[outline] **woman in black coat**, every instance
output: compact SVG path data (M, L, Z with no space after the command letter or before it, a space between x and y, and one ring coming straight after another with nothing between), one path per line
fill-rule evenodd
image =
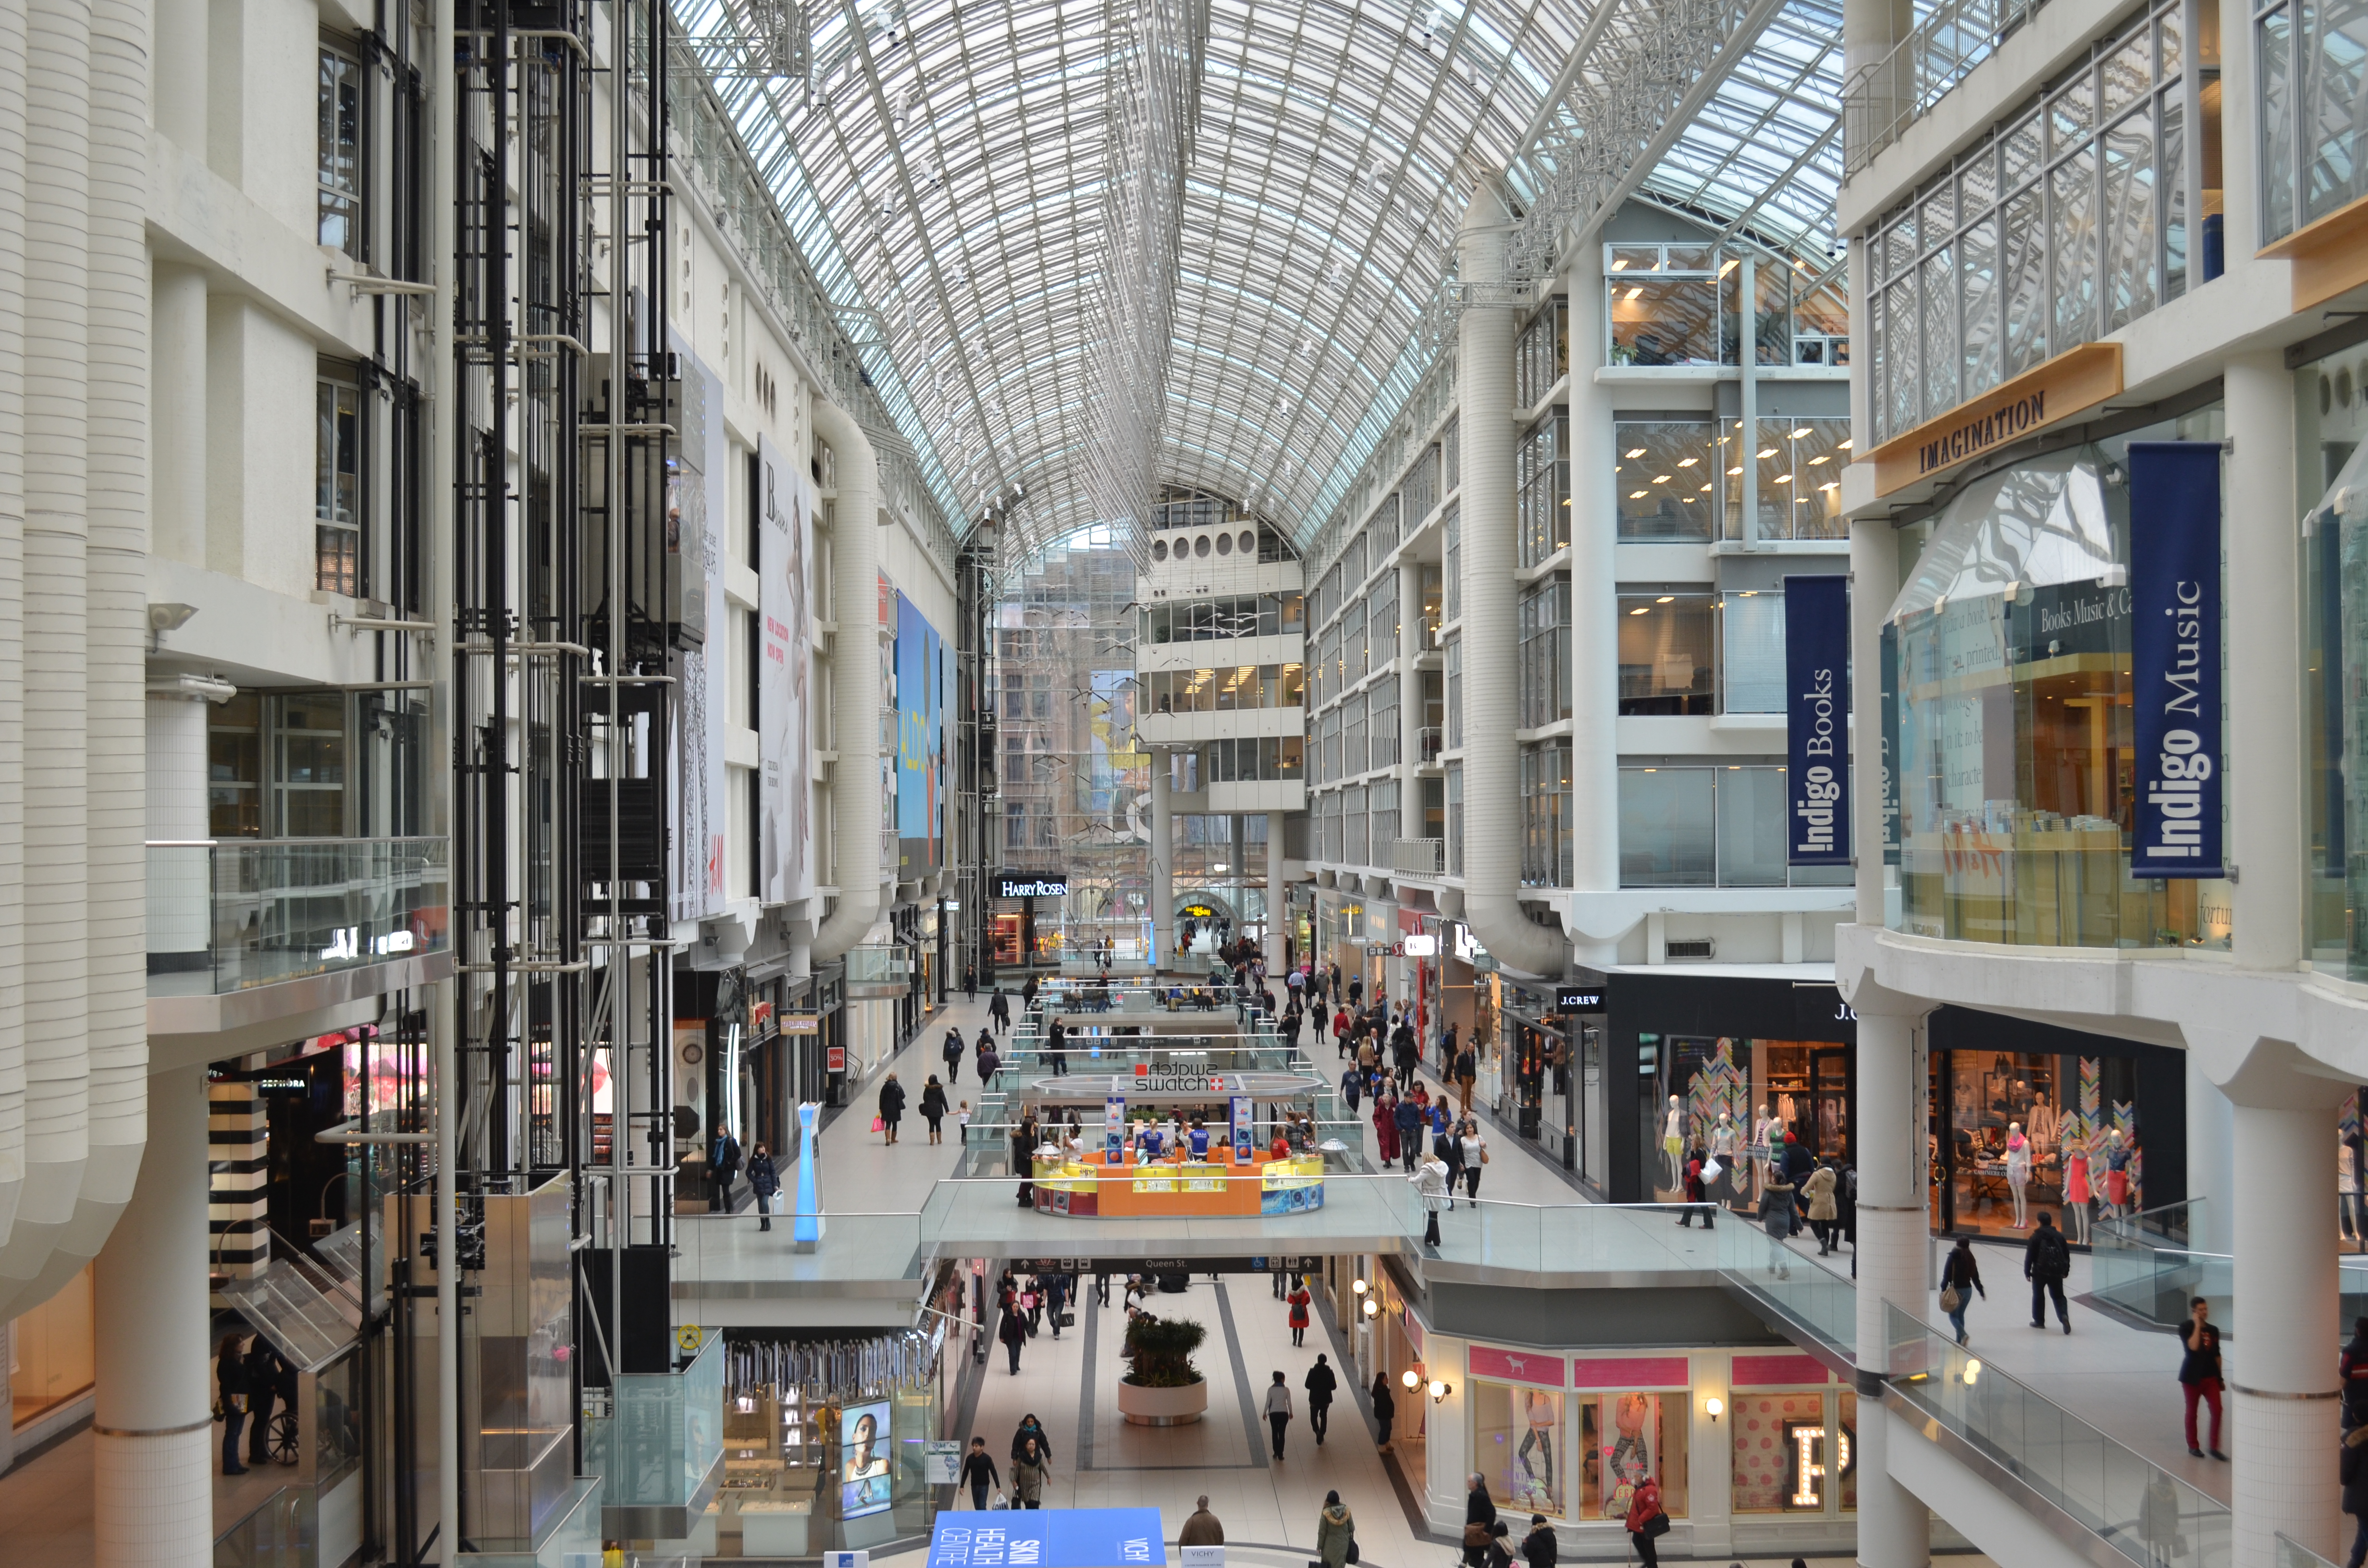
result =
M770 1231L770 1203L780 1186L777 1166L766 1144L760 1142L755 1146L746 1168L746 1174L760 1216L760 1231Z
M948 1108L945 1090L936 1074L928 1077L920 1097L918 1110L928 1125L928 1142L933 1145L941 1143L941 1119Z
M1377 1444L1385 1448L1390 1440L1395 1411L1395 1396L1387 1374L1381 1373L1376 1375L1370 1392L1372 1405L1378 1426Z
M879 1091L878 1112L882 1123L886 1145L893 1145L897 1142L900 1119L906 1101L905 1092L892 1071Z
M222 1473L228 1477L247 1473L247 1468L240 1460L239 1443L247 1416L249 1390L248 1372L241 1349L243 1335L235 1332L225 1335L219 1345L216 1366L221 1406L223 1413Z

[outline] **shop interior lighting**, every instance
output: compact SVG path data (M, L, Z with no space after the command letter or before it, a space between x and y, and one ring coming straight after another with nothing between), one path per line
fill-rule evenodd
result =
M1645 454L1646 449L1638 448L1627 450L1622 453L1624 458L1633 459L1640 457Z
M1713 1422L1716 1423L1724 1413L1725 1407L1723 1401L1714 1395L1704 1399L1704 1411Z
M1453 1391L1451 1385L1441 1380L1433 1379L1429 1385L1429 1393L1434 1403L1440 1403Z
M1801 439L1812 433L1808 427L1801 427L1789 432L1789 439Z
M1410 1392L1419 1388L1422 1381L1419 1370L1410 1368L1402 1374L1402 1383Z
M1664 595L1657 597L1655 602L1658 604L1665 604L1673 602L1674 595Z

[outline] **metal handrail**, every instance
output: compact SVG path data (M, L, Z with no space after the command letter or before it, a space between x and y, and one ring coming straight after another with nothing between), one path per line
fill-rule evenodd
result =
M1844 179L1855 176L1995 51L2004 39L2023 25L2046 0L1944 0L1882 61L1868 65L1844 85Z

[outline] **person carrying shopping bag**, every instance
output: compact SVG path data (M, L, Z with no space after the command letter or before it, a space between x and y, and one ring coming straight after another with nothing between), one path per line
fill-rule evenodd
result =
M1656 1480L1648 1474L1636 1488L1624 1522L1632 1541L1645 1568L1657 1568L1657 1540L1670 1528L1670 1520L1662 1506L1661 1491Z
M1943 1263L1941 1278L1940 1305L1952 1323L1957 1345L1963 1346L1968 1342L1964 1316L1974 1293L1987 1296L1969 1239L1961 1235Z
M1318 1557L1324 1568L1345 1568L1358 1561L1359 1553L1355 1543L1353 1517L1337 1490L1329 1490L1320 1511L1316 1544Z
M1435 1249L1440 1244L1439 1214L1452 1203L1448 1183L1448 1166L1433 1153L1423 1157L1420 1164L1409 1179L1417 1188L1418 1196L1427 1216L1424 1242L1426 1246Z

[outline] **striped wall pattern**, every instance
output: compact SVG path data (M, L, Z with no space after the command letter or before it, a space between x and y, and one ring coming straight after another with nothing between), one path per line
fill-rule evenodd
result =
M268 1212L268 1134L264 1100L252 1085L241 1081L209 1084L210 1271L218 1276L248 1277L259 1272L269 1257L270 1241Z

